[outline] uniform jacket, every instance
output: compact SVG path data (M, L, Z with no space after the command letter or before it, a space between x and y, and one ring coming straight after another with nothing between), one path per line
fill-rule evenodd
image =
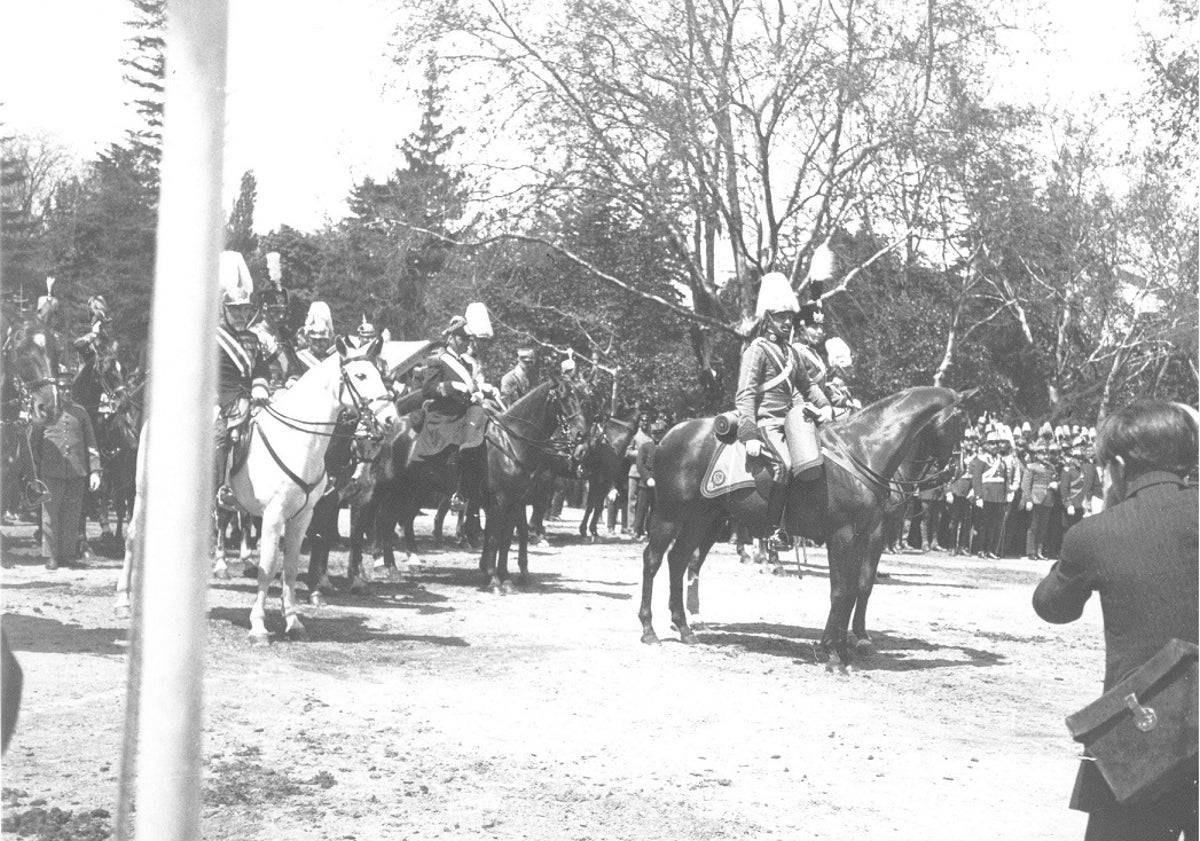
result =
M34 450L39 456L38 472L42 477L58 479L85 479L91 472L101 472L100 455L93 427L86 411L76 403L66 401L58 418L34 432L41 440L35 443Z
M632 479L642 478L641 467L638 461L638 457L642 446L647 442L653 439L639 427L635 432L630 444L626 450L625 455L626 460L631 462L628 475Z
M1003 503L1007 501L1007 493L1010 480L1011 467L1001 456L980 452L971 463L971 486L975 499L990 503Z
M1059 474L1059 492L1064 506L1073 506L1078 509L1084 508L1085 503L1090 505L1090 500L1095 490L1097 475L1094 465L1088 464L1073 459L1067 461L1063 466Z
M786 342L779 344L761 336L754 339L743 353L735 402L739 415L738 440L749 441L758 438L757 423L762 420L783 420L790 408L806 400L818 406L827 407L829 402L819 387L813 384L794 347Z
M270 372L265 353L257 335L249 330L235 334L222 324L218 326L217 334L219 353L218 371L219 377L218 401L223 410L228 410L241 397L249 398L259 388L264 395L268 392Z
M533 385L527 371L518 364L501 378L500 388L501 396L506 405L510 406L530 391Z
M972 488L972 477L971 466L974 460L974 455L969 460L965 454L960 455L954 475L947 487L947 491L957 496L967 496L971 494Z
M657 443L653 439L648 437L646 441L641 444L637 451L636 461L630 475L633 476L633 469L637 469L640 486L647 486L647 480L654 477L654 469L653 464Z
M1049 463L1035 457L1026 462L1021 481L1022 501L1031 502L1035 505L1052 507L1058 504L1058 474Z
M461 417L471 403L471 396L476 389L476 374L473 361L468 357L458 355L452 350L447 348L430 358L423 370L421 388L426 399L430 401L429 412L449 417Z
M1106 691L1160 650L1172 638L1198 643L1197 489L1173 473L1150 472L1131 481L1126 500L1076 524L1065 535L1060 559L1037 588L1032 603L1039 616L1052 623L1067 623L1079 618L1092 592L1099 593L1106 643L1106 667L1103 686ZM1088 812L1112 801L1112 796L1092 763L1083 762L1071 806Z

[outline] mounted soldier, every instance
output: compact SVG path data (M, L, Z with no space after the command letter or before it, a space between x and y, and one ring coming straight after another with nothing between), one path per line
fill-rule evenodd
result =
M218 505L231 510L236 508L236 497L227 482L230 455L236 444L244 440L248 431L252 407L264 405L269 398L269 369L265 352L256 333L248 329L255 315L252 301L253 281L244 259L239 252L225 251L220 254L219 279L221 290L221 310L217 333L219 354L218 369L218 412L216 426L216 458L215 469Z
M793 345L804 365L811 381L823 392L830 404L835 420L844 417L861 407L861 403L853 399L846 384L844 372L852 365L850 349L840 337L825 338L824 317L823 309L819 301L801 305L795 320L795 340Z
M736 398L738 417L737 439L744 443L750 458L765 456L774 460L774 483L770 496L768 513L772 523L778 523L786 501L789 473L801 482L819 478L822 464L814 426L804 418L806 413L814 414L820 422L828 422L832 416L830 404L823 392L812 381L792 342L794 317L800 309L798 301L786 277L780 273L769 273L762 278L757 301L755 335L742 354Z
M268 282L258 294L258 309L249 329L257 336L269 369L269 389L273 391L290 384L303 372L285 328L289 302L289 295L282 285L281 257L277 251L266 254L269 275Z
M306 346L297 351L297 359L305 372L336 352L331 311L327 303L315 300L310 306L301 333Z
M372 322L367 321L364 313L361 317L361 321L354 335L350 337L352 344L356 347L364 347L379 336L378 330Z
M492 334L490 319L482 304L469 306L465 316L454 316L442 334L446 346L427 361L422 374L420 388L424 397L424 422L410 453L409 464L427 462L445 453L446 464L453 473L465 468L483 468L476 457L483 442L488 418L482 405L485 398L475 364L468 352L472 338L490 338Z
M536 351L530 347L520 347L517 352L517 364L502 377L500 387L501 397L506 405L512 405L538 383L538 375Z

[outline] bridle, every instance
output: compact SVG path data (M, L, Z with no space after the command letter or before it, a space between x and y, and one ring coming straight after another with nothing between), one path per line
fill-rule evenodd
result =
M576 432L572 437L571 430L573 420L587 421L582 408L582 401L574 387L567 383L559 381L552 385L551 392L546 399L554 404L556 418L555 431L545 436L535 436L524 434L511 425L516 423L534 426L534 422L526 419L509 417L489 407L483 407L489 419L510 437L521 442L548 457L570 457L576 444L586 436L586 432ZM524 462L510 446L489 436L489 440L517 464L524 467ZM576 397L579 409L568 413L564 407L564 397L571 394ZM566 396L559 389L566 389Z

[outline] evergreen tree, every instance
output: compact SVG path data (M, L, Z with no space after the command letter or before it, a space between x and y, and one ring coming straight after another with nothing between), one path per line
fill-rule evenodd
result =
M239 193L226 224L225 233L225 249L241 252L247 258L257 249L258 239L254 231L254 214L257 190L257 183L253 171L249 170L242 175Z

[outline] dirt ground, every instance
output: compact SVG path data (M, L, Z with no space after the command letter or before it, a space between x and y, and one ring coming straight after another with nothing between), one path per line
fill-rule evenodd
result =
M406 583L374 583L370 595L338 594L324 609L303 608L309 640L251 647L247 640L252 581L213 581L209 598L209 651L205 687L203 822L206 839L861 839L1070 839L1082 837L1085 817L1066 808L1077 762L1062 719L1098 694L1104 668L1098 604L1071 626L1047 626L1034 615L1029 598L1047 564L912 554L885 556L869 619L879 651L847 674L830 672L812 656L829 606L824 550L812 549L782 577L739 564L731 546L716 546L703 572L703 645L685 648L670 630L665 567L658 577L654 605L661 646L639 643L640 544L612 539L591 545L571 536L580 512L569 510L567 522L552 524L551 547L531 551L531 585L503 597L480 590L475 553L423 545L429 563ZM31 526L5 527L4 626L25 672L24 702L17 733L3 762L5 839L18 827L72 822L50 838L102 838L115 803L124 692L127 623L112 618L113 587L119 561L99 558L86 569L46 570L29 539ZM271 599L268 628L282 631L278 598ZM332 572L344 571L345 553L334 553Z

